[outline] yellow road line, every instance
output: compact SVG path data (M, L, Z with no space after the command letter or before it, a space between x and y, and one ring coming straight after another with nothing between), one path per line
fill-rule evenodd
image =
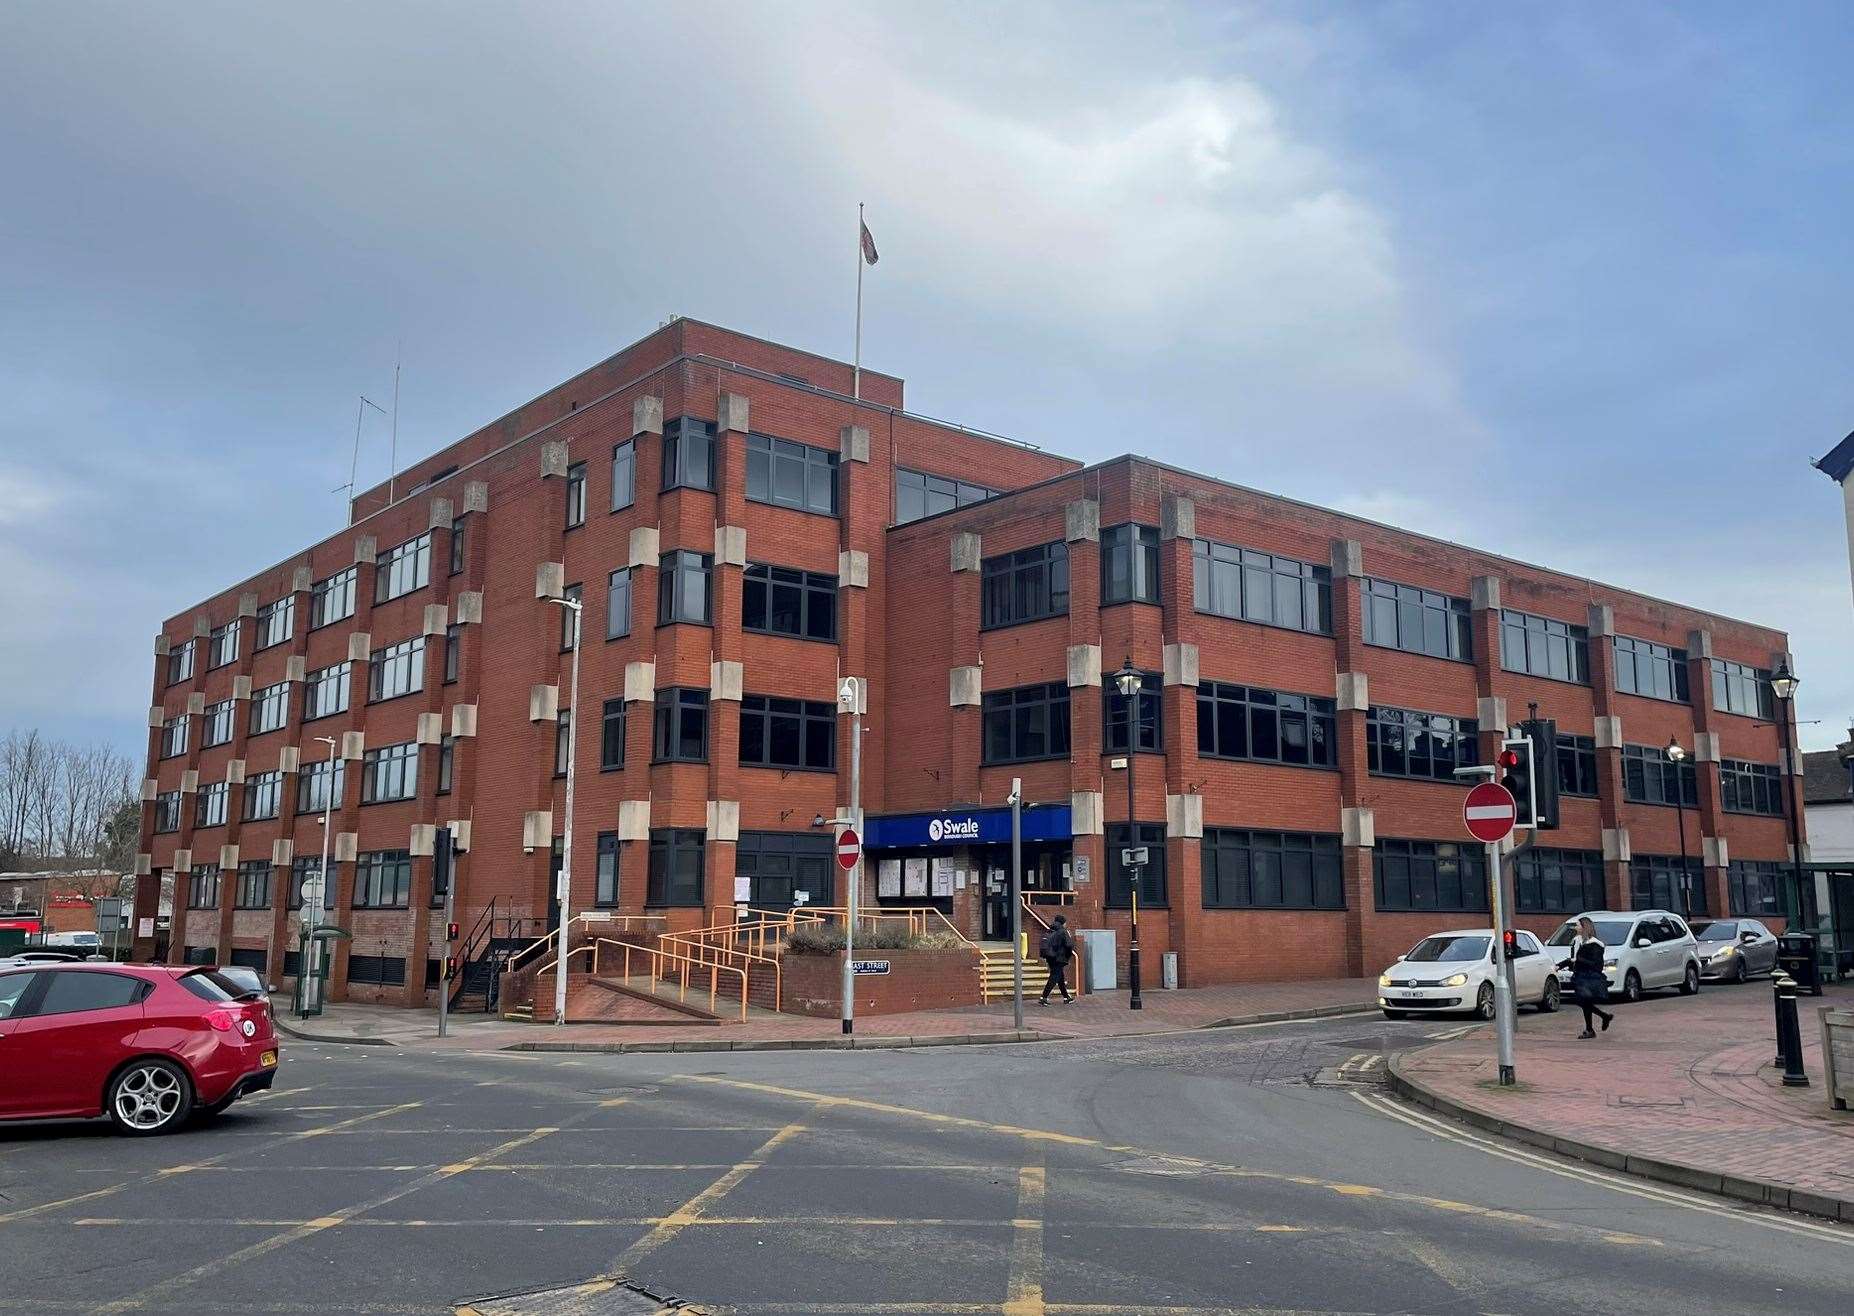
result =
M1016 1215L1012 1222L1013 1232L1006 1301L1003 1307L1003 1316L1042 1316L1045 1310L1043 1290L1044 1260L1043 1214L1046 1190L1046 1167L1040 1163L1021 1167L1019 1173Z
M804 1131L803 1124L791 1123L782 1127L761 1145L750 1158L735 1165L624 1250L607 1269L621 1273L628 1271L638 1261L672 1239L684 1228L699 1221L705 1208L718 1201L764 1163L764 1158L789 1139Z

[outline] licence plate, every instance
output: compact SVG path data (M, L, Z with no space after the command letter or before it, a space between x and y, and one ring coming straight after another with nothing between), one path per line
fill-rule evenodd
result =
M277 1052L273 1050L262 1052L260 1059L261 1066L266 1067L276 1066L278 1058Z

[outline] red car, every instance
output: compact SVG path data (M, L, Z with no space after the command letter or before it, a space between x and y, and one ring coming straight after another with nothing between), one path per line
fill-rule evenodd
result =
M217 1114L242 1096L272 1087L279 1054L268 1003L208 969L126 964L0 965L0 1120L109 1116L126 1134L147 1135L173 1131L197 1110Z

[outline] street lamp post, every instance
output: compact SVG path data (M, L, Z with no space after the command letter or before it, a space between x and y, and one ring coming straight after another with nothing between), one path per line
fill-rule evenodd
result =
M313 901L305 900L305 920L310 927L299 957L299 976L298 987L299 1017L309 1017L312 993L315 999L316 1013L320 1013L319 979L317 975L321 941L315 934L326 918L327 879L337 737L317 735L316 740L329 746L328 766L323 785L324 803L322 814L322 847Z
M1787 932L1808 933L1805 881L1802 866L1795 784L1797 775L1794 771L1791 731L1792 703L1799 681L1784 660L1770 677L1770 684L1778 702L1776 721L1779 729L1784 785L1785 814L1791 851L1794 898L1793 911L1786 911Z
M571 619L573 642L570 688L561 870L556 881L559 918L557 930L554 1023L558 1026L566 1023L566 1012L570 923L570 890L573 837L577 729L579 706L578 693L582 627L583 604L577 599L554 597L550 601L568 610Z
M1112 678L1125 706L1127 730L1126 761L1128 810L1126 858L1139 850L1135 805L1135 760L1137 713L1136 701L1143 683L1142 674L1131 666L1130 655ZM1139 882L1143 865L1135 863L1123 863L1128 875L1131 913L1129 954L1130 1010L1142 1010L1139 928Z
M1688 753L1672 735L1664 753L1674 770L1674 791L1676 799L1680 844L1682 912L1683 918L1691 919L1691 883L1684 826L1684 781L1680 772Z

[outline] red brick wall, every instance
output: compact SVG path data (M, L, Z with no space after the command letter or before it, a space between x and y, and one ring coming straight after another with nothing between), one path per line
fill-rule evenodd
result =
M966 950L886 950L857 956L861 959L889 961L890 973L862 975L855 980L855 1005L858 1015L877 1015L966 1006L981 1003L976 953ZM782 959L784 1012L835 1018L841 1014L842 955L785 954Z

